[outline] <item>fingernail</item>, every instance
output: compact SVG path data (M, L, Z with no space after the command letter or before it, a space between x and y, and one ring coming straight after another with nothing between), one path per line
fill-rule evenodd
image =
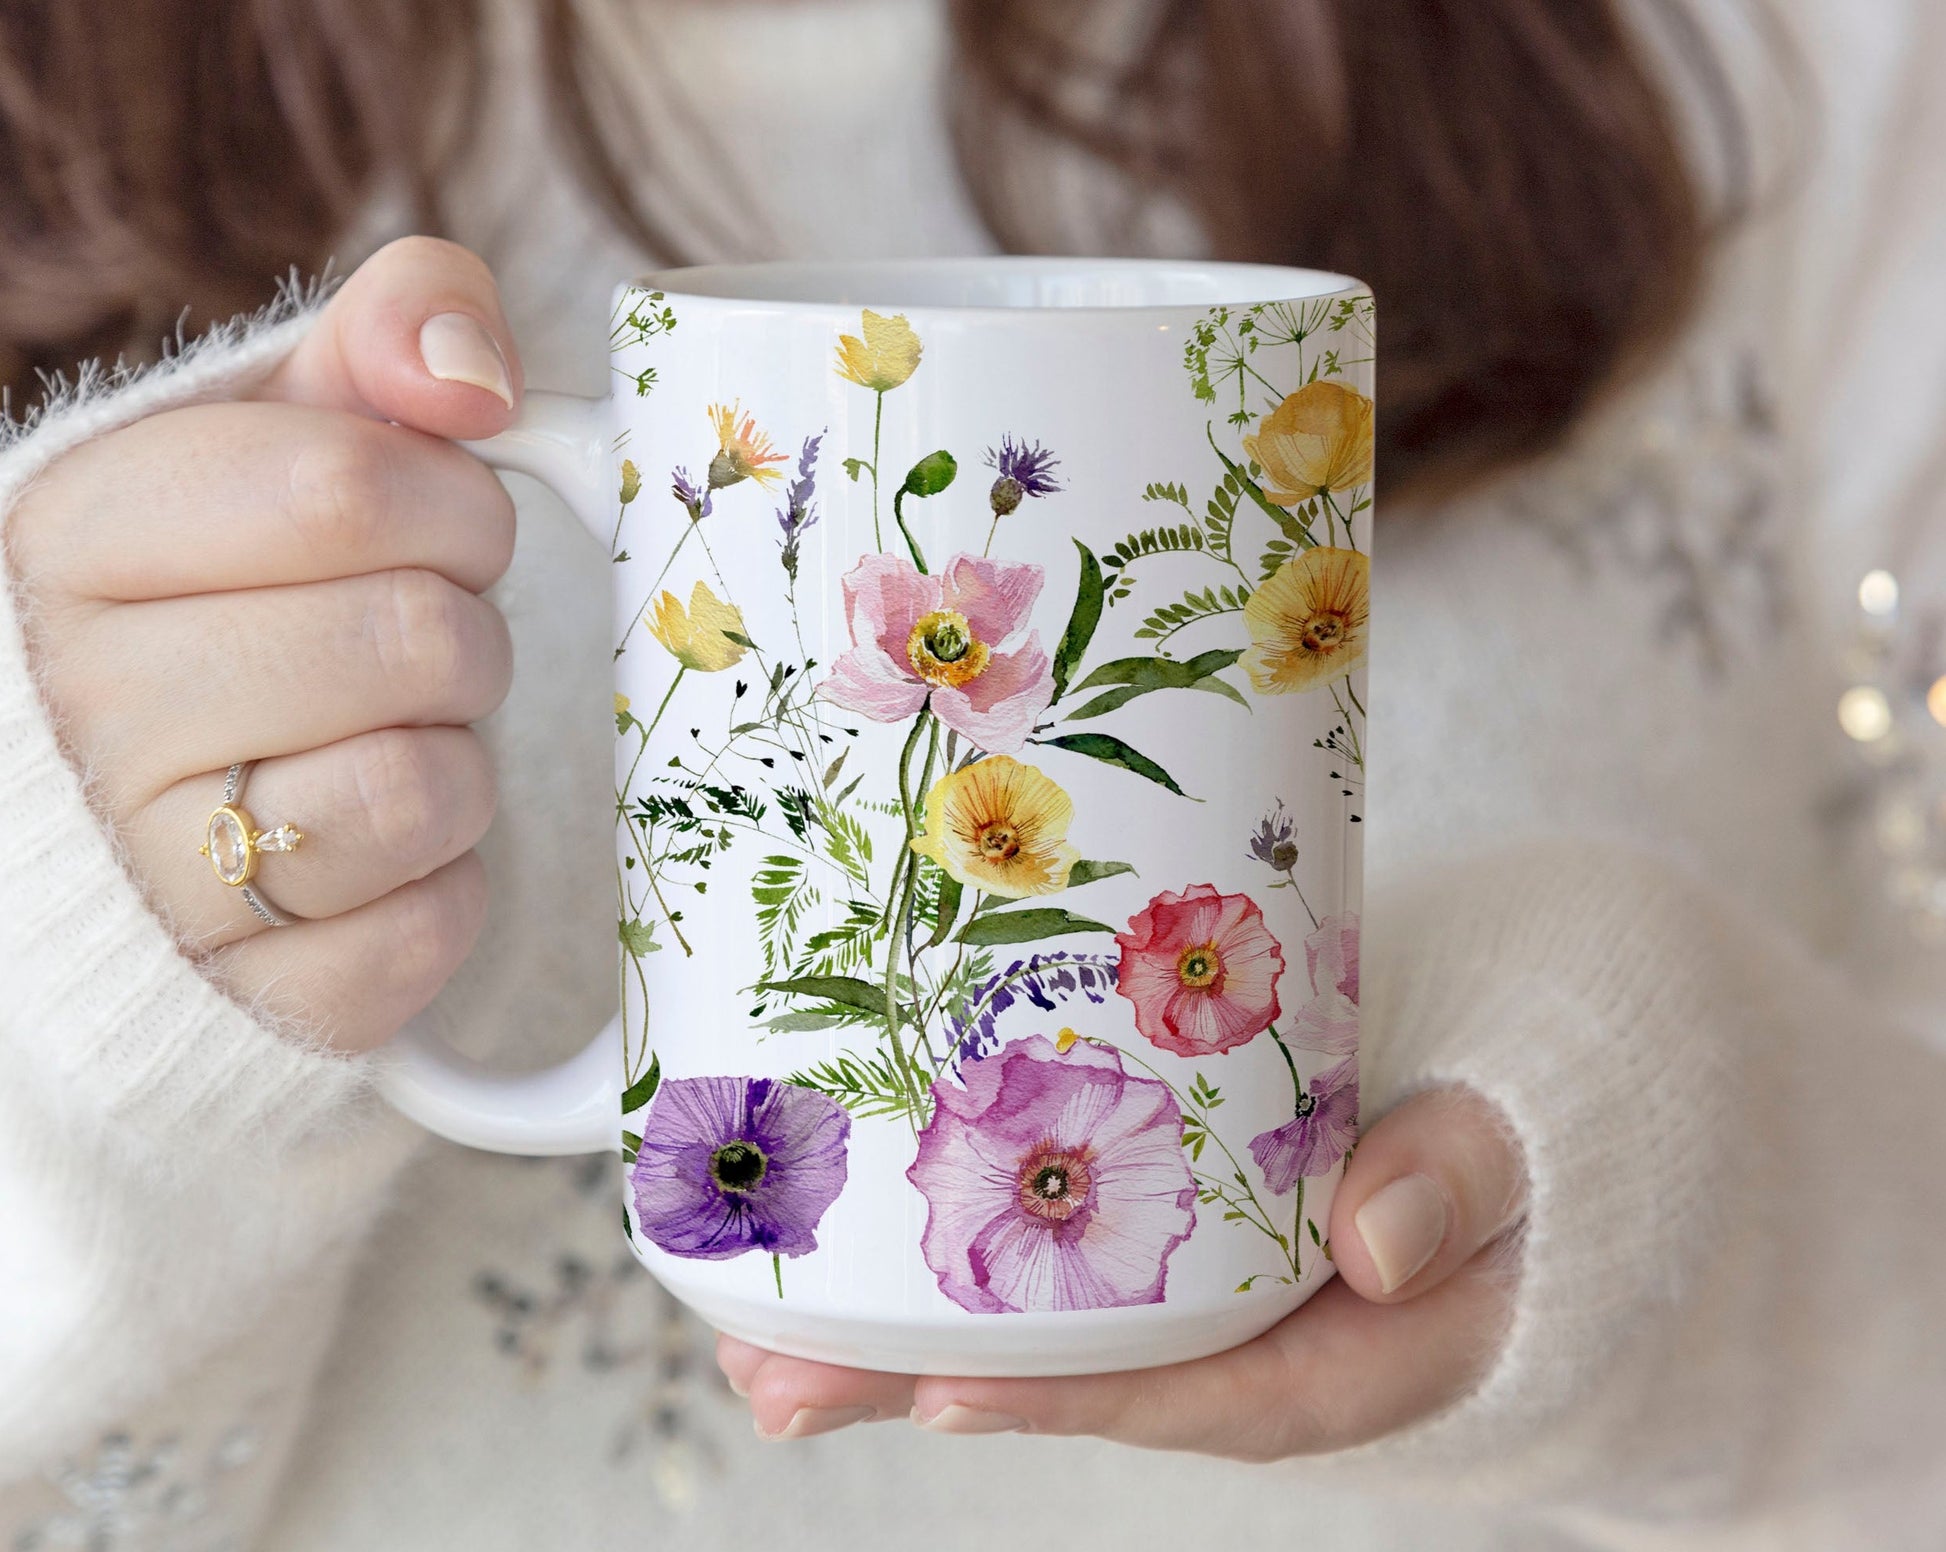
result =
M774 1434L765 1432L760 1423L755 1426L758 1436L767 1441L796 1440L833 1432L875 1418L878 1409L865 1405L844 1407L822 1408L801 1408L795 1412L788 1425L781 1431Z
M461 313L441 313L428 318L422 326L418 344L427 373L440 381L465 383L492 392L512 409L513 399L511 379L504 356L492 334L474 317Z
M1436 1255L1446 1235L1448 1215L1444 1194L1427 1175L1416 1173L1397 1178L1379 1190L1359 1208L1353 1220L1378 1273L1382 1291L1390 1294L1416 1274Z
M724 1376L727 1385L734 1395L741 1399L748 1399L750 1393L748 1387L733 1376L726 1372Z
M984 1435L1025 1431L1027 1424L1025 1420L1007 1414L976 1409L958 1404L951 1404L929 1419L921 1417L916 1407L912 1414L912 1422L929 1431L954 1435Z

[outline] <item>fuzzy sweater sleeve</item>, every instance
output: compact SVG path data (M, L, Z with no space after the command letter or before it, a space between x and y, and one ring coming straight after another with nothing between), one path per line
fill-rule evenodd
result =
M1597 1521L1690 1523L1809 1512L1812 1505L1876 1503L1909 1506L1946 1438L1946 1357L1935 1337L1946 1316L1946 1246L1933 1230L1946 1216L1946 1057L1890 1022L1793 944L1660 862L1598 844L1558 841L1523 845L1373 890L1369 922L1368 1115L1428 1086L1466 1084L1499 1106L1526 1155L1532 1195L1505 1338L1482 1386L1444 1416L1344 1458L1342 1468L1506 1504L1556 1506Z
M367 1064L323 1052L295 1031L272 1028L203 979L150 909L95 814L38 693L14 595L0 589L0 988L0 1451L0 1483L29 1477L171 1393L321 1271L367 1224L408 1145L406 1129L376 1104ZM69 447L166 408L241 394L281 359L309 326L316 304L293 299L266 316L223 329L143 373L90 374L29 423L8 428L0 455L0 522L23 490ZM266 1345L270 1372L316 1356L310 1332Z

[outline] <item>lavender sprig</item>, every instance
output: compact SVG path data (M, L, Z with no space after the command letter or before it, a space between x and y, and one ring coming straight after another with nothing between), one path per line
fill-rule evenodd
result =
M820 432L804 441L798 464L797 477L788 487L785 506L776 514L782 537L782 562L789 579L796 581L802 536L816 525L821 515L814 504L817 459L825 432Z
M1098 1006L1103 1003L1116 984L1119 964L1109 957L1055 952L1017 961L971 988L947 1021L955 1063L981 1059L999 1047L997 1026L1001 1016L1023 999L1048 1013L1079 994Z

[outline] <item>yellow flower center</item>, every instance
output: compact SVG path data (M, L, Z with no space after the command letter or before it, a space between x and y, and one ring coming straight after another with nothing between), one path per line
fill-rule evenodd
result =
M1021 851L1021 842L1013 826L1003 821L993 821L981 827L977 833L976 846L983 857L996 861L1010 861Z
M1213 985L1222 972L1222 963L1215 942L1187 947L1179 957L1178 972L1180 983L1187 988L1204 988Z
M956 610L940 610L925 615L916 623L907 643L907 656L915 675L934 687L960 687L977 677L988 666L992 650L974 635L965 616Z

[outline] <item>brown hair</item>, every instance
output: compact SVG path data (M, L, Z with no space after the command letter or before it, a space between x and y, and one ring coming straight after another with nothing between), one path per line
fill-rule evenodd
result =
M1380 297L1383 337L1382 465L1391 486L1460 480L1548 447L1626 366L1651 354L1683 319L1698 285L1708 226L1671 110L1611 0L1154 0L1134 19L1122 0L951 0L962 165L994 233L1017 252L1147 241L1140 217L1161 196L1189 212L1217 255L1338 268L1370 281ZM0 13L0 382L22 397L39 371L140 347L185 315L193 327L260 303L287 269L315 270L381 189L404 192L425 228L439 227L438 182L466 141L481 77L482 0L25 0ZM646 164L624 146L626 98L578 28L574 0L535 0L554 110L581 177L627 233L658 258L679 256L623 173ZM1089 185L1118 204L1073 237L1060 229L1076 183L1050 173L1078 153L1118 174Z

